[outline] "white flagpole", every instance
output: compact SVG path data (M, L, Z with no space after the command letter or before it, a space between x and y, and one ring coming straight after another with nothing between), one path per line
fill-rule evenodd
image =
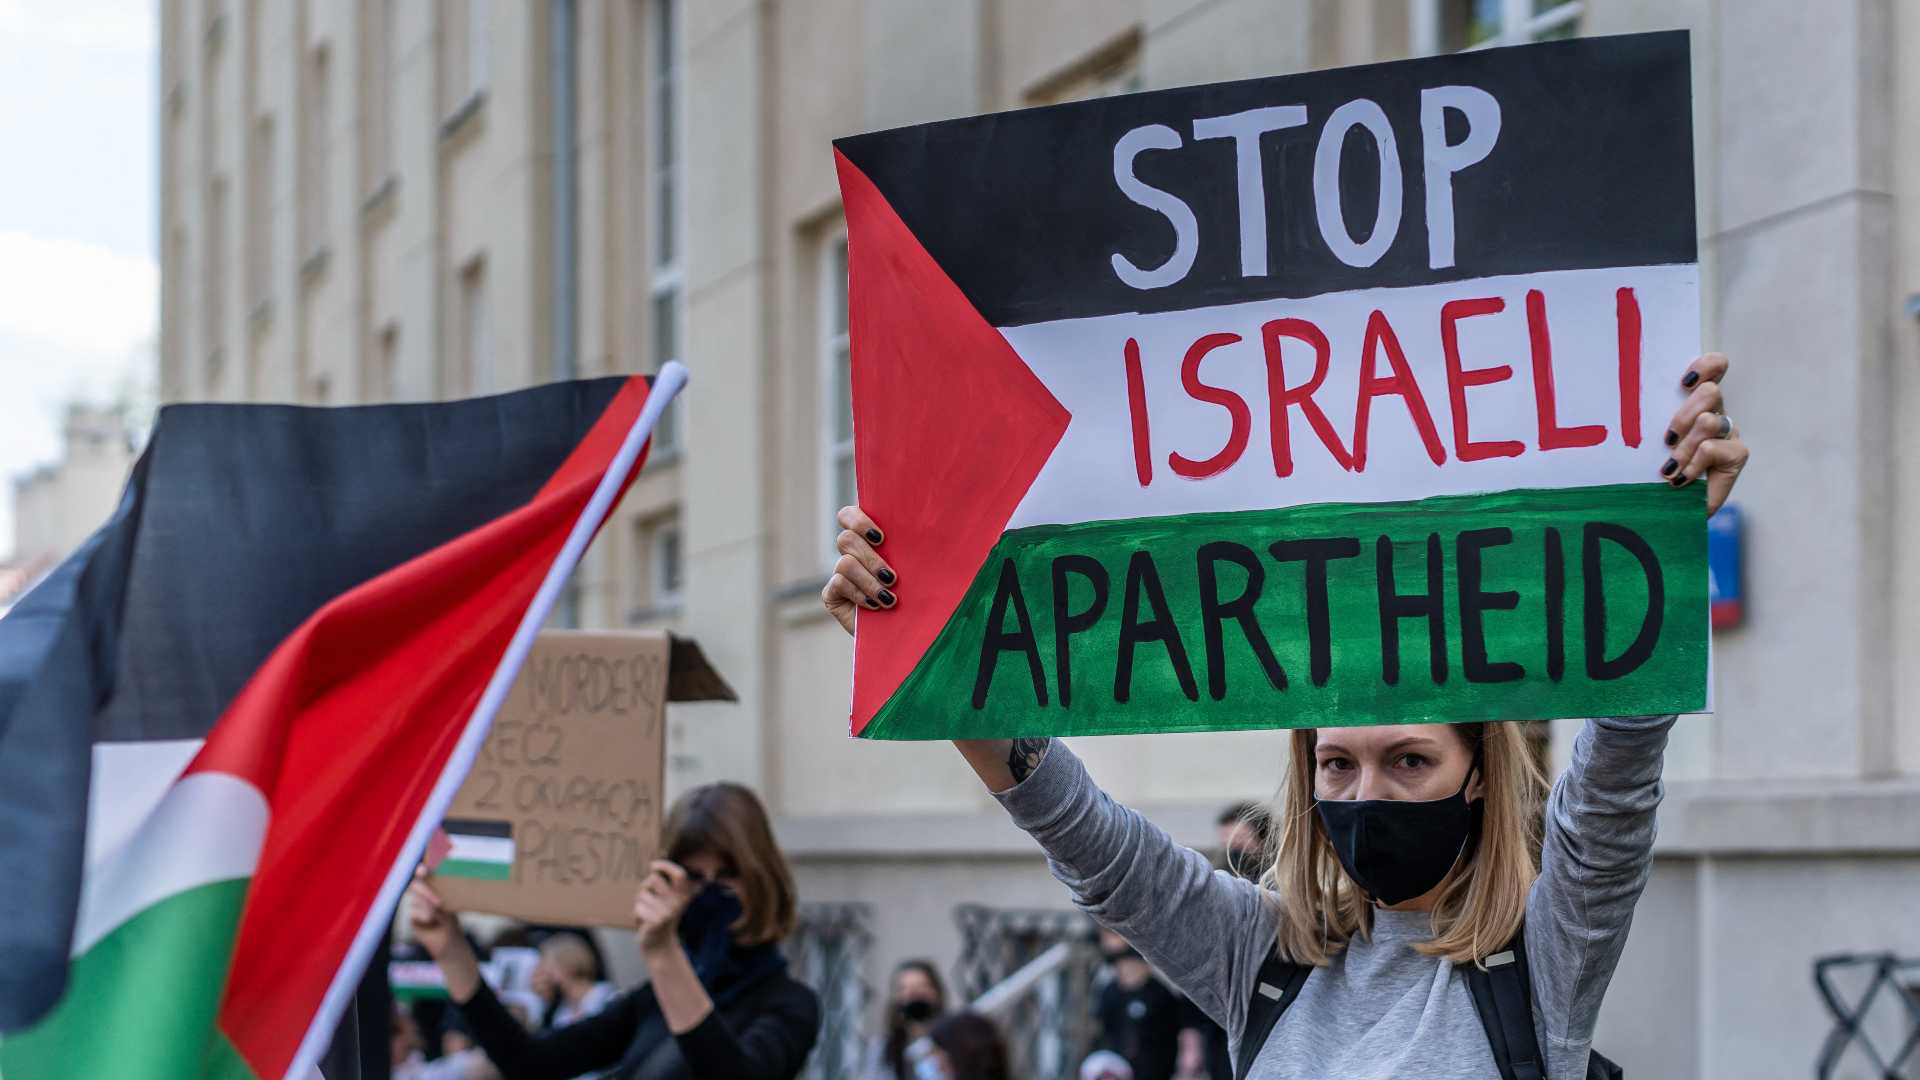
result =
M290 1080L318 1076L316 1068L381 936L390 931L389 916L407 885L434 829L439 825L470 769L540 630L550 616L601 521L610 512L624 482L668 403L681 391L687 380L686 368L678 362L668 362L655 376L642 410L566 540L516 630L375 901L334 978L285 1075Z

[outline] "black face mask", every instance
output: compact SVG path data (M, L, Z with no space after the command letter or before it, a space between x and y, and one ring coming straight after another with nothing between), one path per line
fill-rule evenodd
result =
M916 998L900 1002L898 1008L901 1018L905 1021L911 1023L923 1023L934 1018L936 1014L936 1006L932 1001Z
M1466 799L1466 790L1475 771L1470 770L1459 791L1450 797L1427 801L1368 800L1318 800L1315 806L1341 866L1369 898L1388 907L1421 896L1439 884L1477 836L1483 803Z

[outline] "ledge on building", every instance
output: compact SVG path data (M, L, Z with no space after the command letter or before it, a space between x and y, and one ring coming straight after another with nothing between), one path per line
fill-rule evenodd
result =
M1660 856L1764 856L1920 855L1920 777L1879 780L1840 779L1818 780L1765 779L1674 783L1670 784L1660 811L1655 853Z
M439 141L444 145L461 136L472 121L481 114L488 98L484 90L478 90L466 97L441 124L438 134Z
M299 273L302 285L311 285L325 273L330 263L330 250L326 245L321 245L305 258L301 264Z
M1872 856L1920 857L1920 777L1878 781L1844 780L1822 781L1762 780L1675 783L1669 786L1659 814L1655 855L1666 858L1786 858ZM973 811L921 812L781 816L775 824L783 848L794 859L820 861L1038 857L1040 849L995 806ZM1214 822L1222 801L1142 803L1134 807L1184 845L1205 851L1216 844Z
M363 224L373 225L377 220L389 216L394 206L399 186L399 178L395 175L389 174L365 197L360 208L360 213Z
M631 626L643 625L671 620L683 614L685 607L684 601L681 597L657 603L637 606L629 609L626 614L626 623Z

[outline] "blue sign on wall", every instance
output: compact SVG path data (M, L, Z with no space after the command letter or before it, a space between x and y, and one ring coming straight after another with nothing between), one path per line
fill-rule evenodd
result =
M1711 612L1711 625L1717 629L1740 625L1744 620L1744 587L1742 557L1743 519L1739 506L1727 503L1708 522L1708 562Z

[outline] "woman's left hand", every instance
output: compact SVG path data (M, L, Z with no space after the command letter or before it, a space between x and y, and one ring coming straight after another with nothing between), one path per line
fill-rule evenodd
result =
M1682 380L1681 387L1689 393L1664 434L1670 455L1660 472L1676 488L1705 477L1708 515L1723 506L1749 458L1749 450L1726 412L1722 387L1730 366L1726 355L1711 352L1696 359Z
M634 908L639 946L642 954L654 954L666 949L679 948L678 928L681 917L697 891L685 869L670 860L655 860L637 895Z

